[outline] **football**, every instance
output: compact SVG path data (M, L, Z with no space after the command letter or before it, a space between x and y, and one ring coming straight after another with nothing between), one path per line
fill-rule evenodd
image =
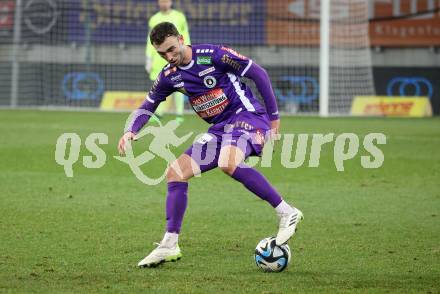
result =
M260 241L257 246L255 250L255 262L258 267L264 271L269 272L279 272L283 271L289 264L291 257L290 247L286 243L280 246L276 245L276 237L269 237Z

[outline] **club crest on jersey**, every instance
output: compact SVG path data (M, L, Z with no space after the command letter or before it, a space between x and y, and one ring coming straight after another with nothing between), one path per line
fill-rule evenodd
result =
M197 64L209 65L212 64L211 56L197 56Z
M206 76L203 81L205 86L208 88L212 88L216 86L217 82L215 78L214 77L209 75L210 76Z
M215 67L211 67L209 68L204 70L200 72L199 72L198 76L199 74L199 77L201 77L205 75L214 71L215 71Z

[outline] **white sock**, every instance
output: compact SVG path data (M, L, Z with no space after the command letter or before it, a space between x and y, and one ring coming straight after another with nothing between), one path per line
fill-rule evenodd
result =
M174 247L178 242L178 238L179 234L175 233L166 232L160 244L166 247Z
M283 200L275 209L278 214L284 214L289 213L289 214L293 212L294 210L295 209Z

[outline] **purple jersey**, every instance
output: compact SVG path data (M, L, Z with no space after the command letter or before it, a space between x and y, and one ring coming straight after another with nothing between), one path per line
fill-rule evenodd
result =
M140 109L146 109L153 112L162 101L175 91L181 92L189 97L189 102L196 113L209 124L217 124L227 120L242 111L258 113L266 113L266 109L261 104L247 85L239 79L247 73L256 83L259 90L263 95L266 105L270 111L269 116L271 120L277 119L278 113L275 98L266 73L262 74L263 69L249 59L230 48L219 45L204 44L191 46L192 54L192 59L188 65L173 67L169 65L165 66L157 78L147 96L146 100ZM126 131L138 132L149 118L142 118L132 122Z
M189 102L196 113L202 118L209 123L217 123L229 117L242 110L246 110L252 112L264 112L264 109L246 85L240 81L239 77L244 75L251 65L252 61L229 48L213 45L196 45L192 47L192 59L190 63L183 67L174 67L166 66L160 74L157 81L148 94L150 99L162 101L173 92L177 90L182 92L189 97Z

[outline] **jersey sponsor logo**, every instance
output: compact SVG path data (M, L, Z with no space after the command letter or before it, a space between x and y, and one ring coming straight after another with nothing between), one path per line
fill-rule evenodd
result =
M173 82L177 81L181 81L182 80L182 76L179 74L176 75L171 77L171 81L175 81Z
M227 64L233 68L238 71L240 70L242 66L238 62L234 60L229 56L226 54L224 54L221 59L222 62L226 64Z
M234 124L234 128L239 128L243 129L247 131L250 131L254 129L254 126L253 126L247 122L243 121L236 121Z
M200 72L199 72L198 76L199 74L199 77L201 77L205 75L214 71L215 71L215 67L211 67L209 68L204 70Z
M180 88L184 87L184 82L181 82L172 86L175 88Z
M215 78L212 76L206 76L203 81L206 87L211 88L215 87L217 82Z
M191 105L198 115L202 118L207 118L215 116L223 112L223 111L229 103L229 100L221 88L217 88L211 90L204 94L199 96L193 97L189 99Z
M238 57L241 59L245 60L249 59L246 56L242 55L236 51L230 48L226 47L221 47L222 50L229 52L229 53Z
M169 69L164 72L164 76L166 77L170 74L176 72L177 68L175 67L173 67Z
M208 65L212 64L211 56L197 56L197 64L201 64Z

